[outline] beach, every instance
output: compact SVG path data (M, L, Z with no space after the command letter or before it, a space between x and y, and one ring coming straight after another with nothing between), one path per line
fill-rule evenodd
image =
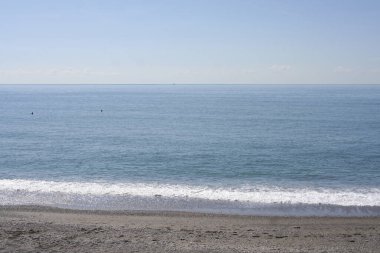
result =
M135 211L131 212L125 211L116 212L106 211L83 211L31 206L2 206L0 210L0 252L378 252L380 245L380 217L349 217L271 217L193 213L187 212Z
M110 253L117 252L190 252L233 253L244 252L335 253L380 252L380 32L380 0L346 1L304 1L296 0L238 1L224 0L202 1L160 1L18 0L0 2L0 94L0 252Z
M296 85L92 85L6 85L0 87L0 106L3 112L0 122L0 252L378 252L380 247L380 204L379 149L380 145L378 103L380 96L380 87L368 85L348 85L316 86Z

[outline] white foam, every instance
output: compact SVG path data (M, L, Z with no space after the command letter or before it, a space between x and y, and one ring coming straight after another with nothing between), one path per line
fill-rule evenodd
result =
M169 198L194 198L208 200L237 201L253 203L271 204L276 203L299 204L322 204L348 206L380 206L380 188L340 189L312 188L291 188L262 186L250 187L246 186L237 188L219 188L195 186L175 184L156 184L134 183L114 183L92 182L61 182L36 180L8 179L0 179L0 192L15 192L20 191L34 193L57 193L81 195L107 196L117 196L124 195L142 197L153 197L158 195Z

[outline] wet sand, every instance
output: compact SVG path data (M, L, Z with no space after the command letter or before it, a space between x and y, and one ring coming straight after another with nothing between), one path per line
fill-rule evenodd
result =
M281 217L236 216L175 212L117 212L95 211L78 211L37 207L8 207L2 206L0 210L0 252L379 252L380 246L380 217L370 218Z

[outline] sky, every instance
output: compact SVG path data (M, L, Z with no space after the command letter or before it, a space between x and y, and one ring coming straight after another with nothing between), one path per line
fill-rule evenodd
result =
M92 0L0 0L0 84L95 84L99 83L132 84L180 83L193 84L352 84L380 84L380 0L374 0Z

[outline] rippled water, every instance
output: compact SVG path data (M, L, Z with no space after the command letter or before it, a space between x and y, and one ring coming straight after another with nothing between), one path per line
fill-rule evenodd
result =
M36 204L89 209L156 209L267 214L367 215L380 215L380 86L355 85L323 86L306 86L180 85L144 85L52 86L44 85L12 86L0 86L0 204Z

